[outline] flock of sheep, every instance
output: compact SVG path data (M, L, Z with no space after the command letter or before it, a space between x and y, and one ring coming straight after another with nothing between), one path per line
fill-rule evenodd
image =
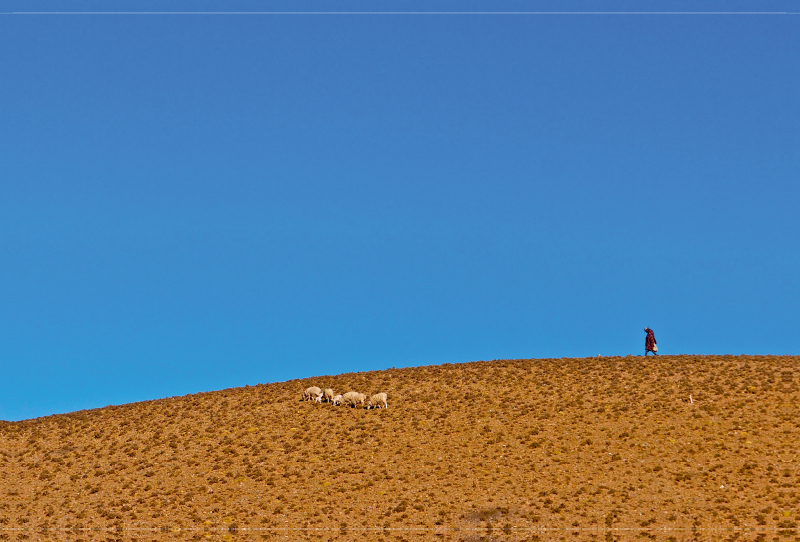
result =
M303 393L301 401L312 401L318 403L327 402L337 406L343 404L353 407L362 406L366 409L377 408L388 408L387 398L387 394L382 392L371 396L368 401L365 394L353 391L348 392L344 394L334 395L334 391L329 388L322 390L317 386L307 388Z

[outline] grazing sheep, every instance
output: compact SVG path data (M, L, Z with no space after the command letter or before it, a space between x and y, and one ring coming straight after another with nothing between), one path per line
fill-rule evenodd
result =
M323 402L332 402L333 397L334 395L334 391L330 388L328 388L323 391Z
M346 392L342 397L342 402L347 405L354 407L360 402L363 404L363 399L361 399L364 395L354 391Z
M354 401L357 397L359 392L351 391L346 393L342 396L341 402L347 405L352 405Z
M342 400L342 394L338 394L331 399L332 404L338 406L341 404Z
M387 401L388 397L386 393L382 392L371 396L367 405L365 408L388 408L388 404Z
M366 404L367 397L366 395L362 393L358 393L356 404L360 404L361 406L365 406Z
M303 401L312 400L314 396L321 395L322 391L319 387L313 386L315 387L310 387L306 389L303 393Z
M323 395L321 392L320 394L313 397L313 402L316 403L322 403L323 399Z

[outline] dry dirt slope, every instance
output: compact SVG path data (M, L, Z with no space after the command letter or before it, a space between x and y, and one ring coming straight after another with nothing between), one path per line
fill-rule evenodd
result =
M0 536L9 539L37 537L43 529L75 529L77 537L91 538L82 528L192 527L220 527L259 528L258 537L286 537L285 527L326 528L313 536L333 539L366 527L388 529L356 535L358 540L409 539L415 532L391 529L425 526L428 537L438 528L449 536L471 537L475 527L490 527L489 538L539 526L576 528L566 539L598 539L627 532L652 537L670 527L673 539L683 539L681 534L730 527L754 533L751 538L770 540L796 539L799 475L796 357L662 356L571 359L503 360L347 374L239 388L0 424ZM299 402L301 391L309 385L389 394L389 410L367 410ZM187 538L231 537L218 531L188 530Z

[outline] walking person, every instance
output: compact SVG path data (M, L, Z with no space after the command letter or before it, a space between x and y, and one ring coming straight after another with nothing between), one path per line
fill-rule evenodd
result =
M656 345L656 341L653 330L645 326L644 331L646 332L645 355L647 357L648 352L652 352L654 355L658 355L657 352L658 349Z

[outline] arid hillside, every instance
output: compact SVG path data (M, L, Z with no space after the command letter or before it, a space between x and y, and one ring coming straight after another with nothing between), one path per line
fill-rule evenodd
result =
M710 539L796 540L800 479L798 464L798 389L794 369L799 357L703 356L503 360L346 374L232 389L105 408L0 425L0 537L13 540L30 538L107 539L166 537L228 539L232 537L382 540L438 539L489 540L511 539L604 540L630 536L669 540ZM389 409L368 410L300 401L303 389L313 385L341 392L388 393Z

